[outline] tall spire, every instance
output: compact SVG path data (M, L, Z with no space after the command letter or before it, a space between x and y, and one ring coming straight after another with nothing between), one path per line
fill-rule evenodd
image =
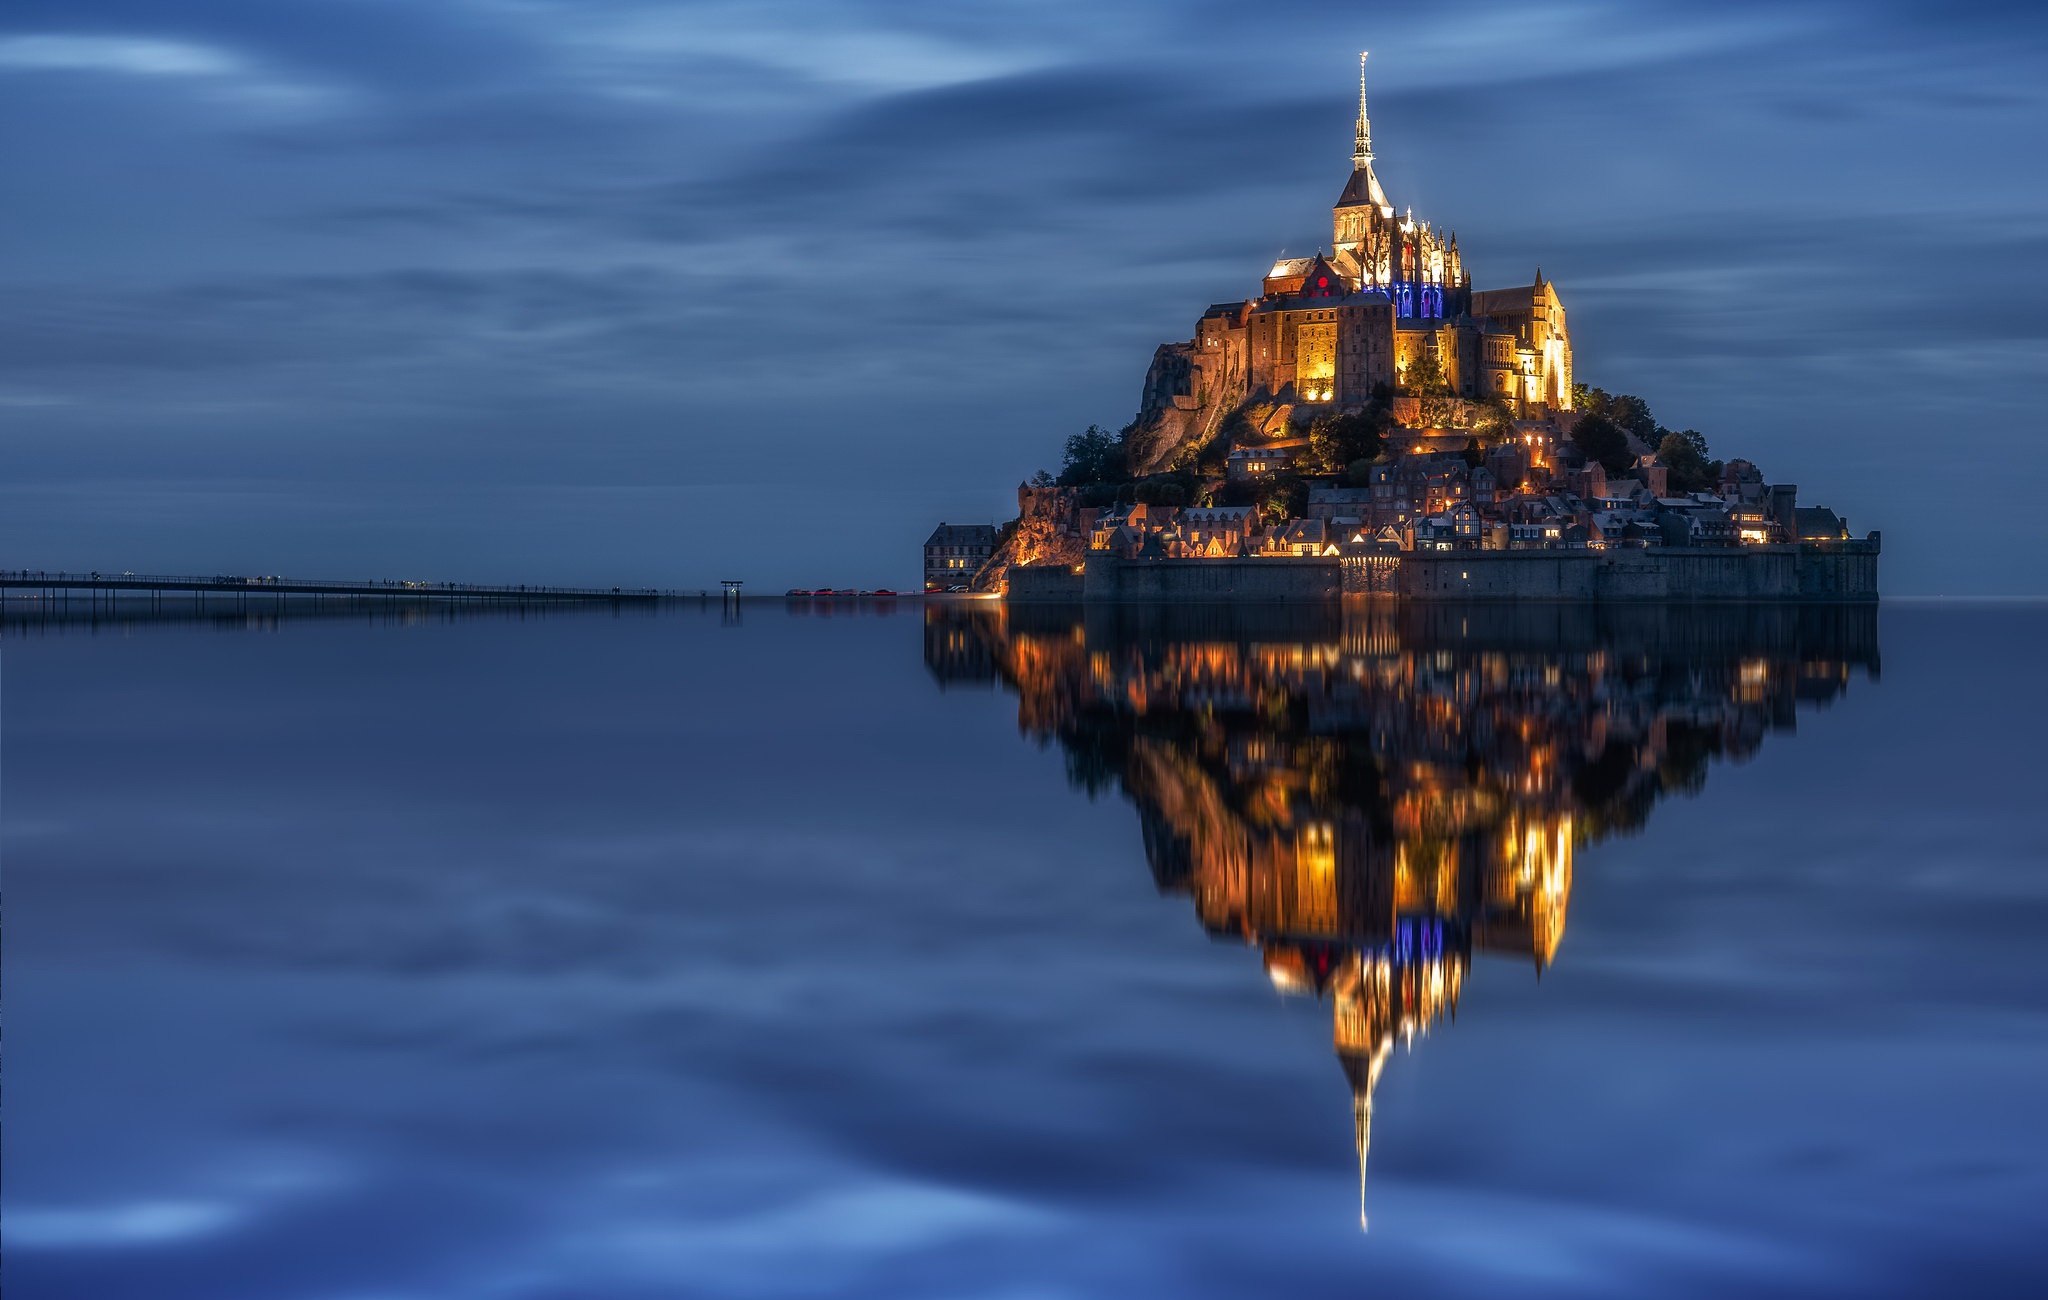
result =
M1359 56L1359 106L1355 132L1354 168L1367 167L1373 159L1369 119L1367 108L1365 72L1367 52L1361 52Z
M1372 1113L1372 1100L1370 1091L1354 1093L1354 1120L1355 1142L1359 1175L1359 1221L1361 1230L1367 1230L1366 1191L1366 1178L1370 1141L1370 1129Z
M1355 251L1363 248L1373 223L1392 219L1394 211L1372 169L1373 154L1366 100L1364 74L1366 53L1360 53L1360 78L1359 109L1356 127L1353 172L1336 205L1339 212L1334 221L1336 242ZM1370 206L1377 214L1368 219L1357 211L1343 211Z

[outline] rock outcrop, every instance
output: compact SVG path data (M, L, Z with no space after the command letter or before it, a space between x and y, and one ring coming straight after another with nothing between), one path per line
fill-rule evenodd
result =
M1012 565L1060 564L1083 564L1090 540L1081 523L1080 491L1074 488L1018 486L1019 517L1001 536L995 551L970 583L977 592L1004 592Z

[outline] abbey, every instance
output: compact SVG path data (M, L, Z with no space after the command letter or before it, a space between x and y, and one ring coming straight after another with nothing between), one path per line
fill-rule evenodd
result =
M1199 318L1193 340L1160 346L1148 375L1133 444L1133 469L1146 473L1171 466L1181 449L1209 442L1228 413L1253 400L1284 406L1298 420L1319 413L1360 409L1378 389L1502 402L1516 418L1540 420L1572 407L1571 351L1562 302L1539 270L1527 286L1474 292L1456 237L1396 211L1375 173L1362 56L1352 172L1333 208L1331 248L1312 257L1279 260L1266 272L1257 299L1213 305Z
M1352 171L1334 206L1331 246L1269 267L1256 298L1210 306L1188 340L1158 347L1147 373L1138 416L1115 437L1098 427L1069 439L1061 472L1019 485L1019 520L1004 528L970 585L1024 602L1162 603L1332 600L1352 596L1422 601L1877 600L1878 533L1857 539L1834 511L1799 506L1796 484L1768 481L1748 458L1711 459L1705 433L1663 428L1642 398L1577 384L1563 302L1539 269L1527 286L1475 291L1456 237L1396 211L1375 172L1362 65Z

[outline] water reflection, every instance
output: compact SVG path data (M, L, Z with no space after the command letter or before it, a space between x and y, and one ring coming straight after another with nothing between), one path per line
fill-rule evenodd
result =
M1539 976L1557 956L1566 926L1576 849L1641 827L1661 797L1701 791L1713 760L1748 758L1771 732L1792 729L1799 706L1834 700L1858 669L1877 675L1876 611L1868 608L1602 608L1557 606L1317 610L933 608L926 614L925 661L941 683L999 683L1019 696L1019 730L1037 743L1058 742L1076 789L1120 792L1137 807L1150 869L1162 892L1187 896L1206 931L1256 945L1276 989L1330 1003L1335 1051L1352 1091L1362 1224L1374 1093L1392 1054L1454 1013L1474 951L1529 961Z

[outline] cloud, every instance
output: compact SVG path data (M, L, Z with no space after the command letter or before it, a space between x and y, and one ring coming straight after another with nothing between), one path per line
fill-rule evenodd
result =
M165 1245L217 1235L238 1225L244 1217L241 1208L222 1202L194 1200L162 1200L79 1208L46 1208L34 1206L10 1206L6 1216L9 1246L21 1250L93 1250Z
M340 96L335 87L308 80L287 78L275 70L265 69L227 48L171 38L51 33L0 37L0 69L21 73L81 73L194 83L218 96L243 105L285 109L306 109L330 103Z
M177 444L184 474L244 476L251 443L279 474L292 462L267 432L288 418L308 453L297 474L316 492L335 445L369 446L402 421L409 478L479 464L470 429L503 429L485 475L553 481L560 448L660 475L685 464L756 482L827 461L858 491L953 489L975 474L1005 486L1053 457L1064 431L1128 420L1153 345L1184 336L1203 305L1244 295L1274 252L1319 245L1348 154L1351 49L1371 44L1382 173L1398 202L1456 231L1481 285L1523 282L1538 263L1562 286L1586 377L1646 394L1709 434L1913 382L1856 417L1887 454L1907 454L1927 386L1964 373L1979 424L2003 429L2039 382L2038 325L2006 288L2041 269L2040 178L2018 166L2041 102L2040 16L2014 9L1909 5L1568 6L1375 16L1365 32L1325 3L1260 6L846 4L281 4L220 0L170 16L136 0L96 0L90 12L26 0L0 43L0 120L60 122L19 145L21 247L0 321L5 388L44 404L11 408L10 459L85 485L109 443ZM1901 480L1858 482L1854 463L1815 473L1795 437L1787 459L1744 448L1872 523L1914 509ZM265 110L261 87L337 88L316 112ZM1290 50L1284 75L1242 76L1244 50ZM740 413L762 436L685 445ZM1989 473L1989 455L1951 453L1958 483ZM950 431L971 410L984 432L965 446ZM142 95L206 110L135 112Z
M241 77L250 71L241 59L225 51L191 43L165 39L67 35L0 37L0 67L36 71L82 71L157 77Z
M671 1286L690 1278L753 1291L787 1259L792 1243L802 1243L808 1281L805 1290L822 1289L888 1257L951 1249L991 1236L1045 1236L1065 1226L1065 1216L1030 1205L933 1184L867 1179L802 1195L752 1210L695 1216L683 1222L626 1218L589 1235L571 1234L557 1249L573 1259L586 1253L612 1267L646 1274Z

